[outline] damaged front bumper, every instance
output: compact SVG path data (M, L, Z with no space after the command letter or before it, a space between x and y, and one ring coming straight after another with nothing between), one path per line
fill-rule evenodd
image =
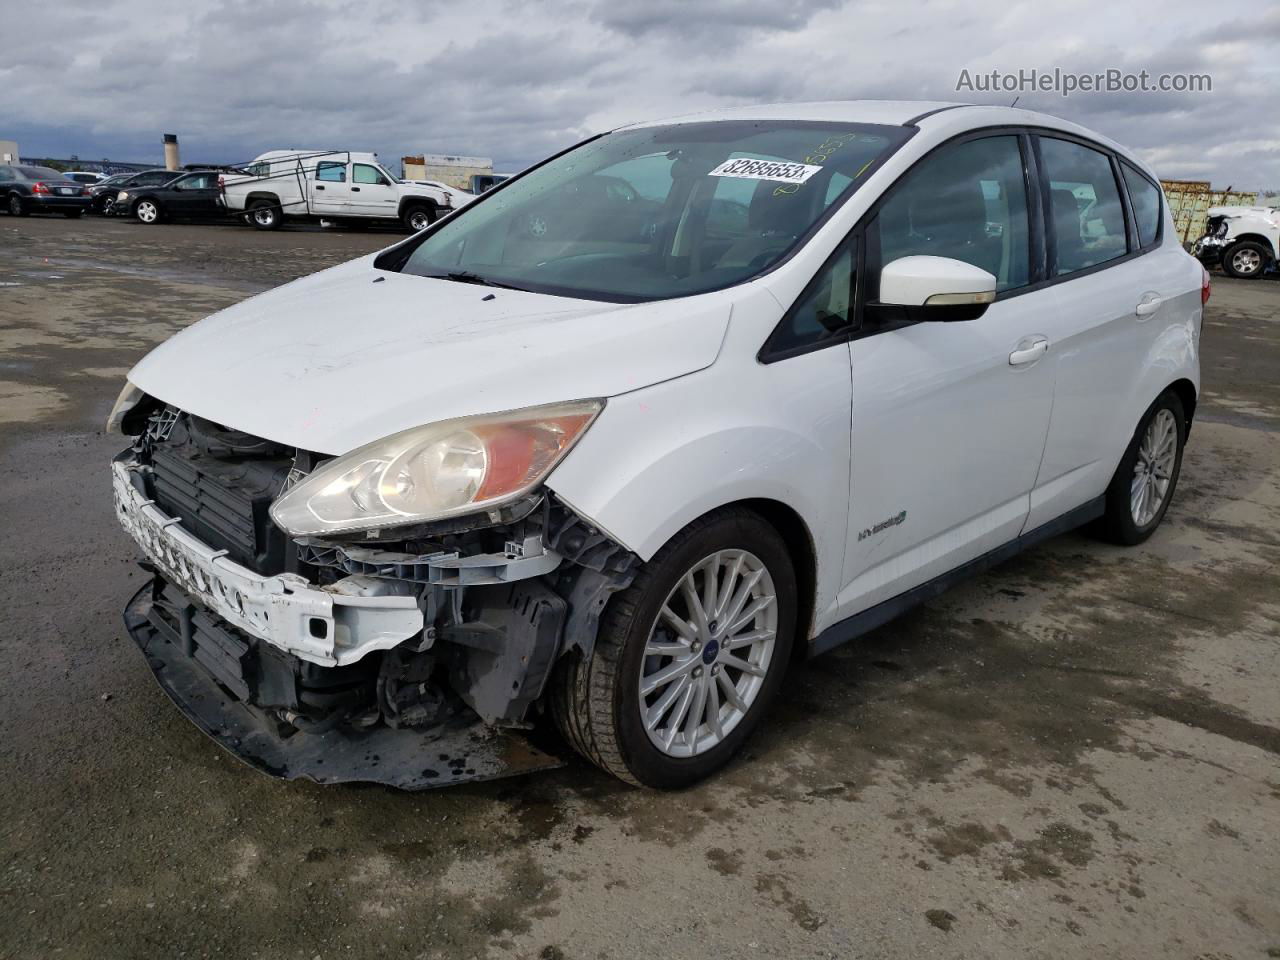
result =
M132 481L129 460L119 458L112 465L115 506L118 519L162 575L231 624L303 660L328 667L353 663L372 651L388 649L423 633L424 616L408 584L356 578L318 589L296 574L260 575L228 559L225 550L215 550L180 527L179 518L166 516Z
M560 766L560 759L541 751L520 735L486 726L476 718L455 717L430 731L382 726L364 730L343 726L311 733L293 729L230 692L269 675L270 669L253 646L225 629L158 576L130 600L124 617L127 630L143 652L160 687L198 728L241 760L263 773L282 779L308 779L320 783L373 782L411 791L521 774Z

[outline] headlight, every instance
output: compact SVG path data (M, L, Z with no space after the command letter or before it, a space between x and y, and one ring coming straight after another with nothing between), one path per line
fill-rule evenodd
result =
M131 383L127 381L115 402L107 420L105 429L107 433L123 433L122 425L125 416L141 402L146 394Z
M130 194L126 191L119 192L117 197L117 201L121 201L127 199Z
M604 405L600 400L588 400L531 408L505 413L456 419L414 428L364 446L328 462L283 494L269 510L275 523L293 536L323 535L417 523L499 506L519 498L540 483L583 433Z

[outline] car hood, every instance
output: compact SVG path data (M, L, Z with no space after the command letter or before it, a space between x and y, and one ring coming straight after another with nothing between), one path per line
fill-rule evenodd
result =
M584 398L613 396L703 369L715 361L729 323L730 301L722 295L631 305L605 304L375 270L372 255L277 288L199 321L150 352L128 375L131 382L147 394L206 419L285 444L325 454L338 454L404 429L449 418Z

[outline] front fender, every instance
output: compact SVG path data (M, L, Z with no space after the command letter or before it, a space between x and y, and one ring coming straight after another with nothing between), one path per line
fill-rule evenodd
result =
M719 507L746 500L769 500L785 505L799 516L811 535L816 571L815 611L820 629L824 613L834 600L842 571L847 517L851 388L847 345L838 345L766 366L755 361L722 359L706 370L610 399L598 420L550 478L547 485L586 518L647 561L687 524Z

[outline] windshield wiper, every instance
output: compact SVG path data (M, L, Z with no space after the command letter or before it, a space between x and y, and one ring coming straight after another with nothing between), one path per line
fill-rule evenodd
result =
M473 284L512 290L524 290L521 287L496 281L468 271L455 271L442 274L426 274L427 277L435 279L444 279L455 282Z

